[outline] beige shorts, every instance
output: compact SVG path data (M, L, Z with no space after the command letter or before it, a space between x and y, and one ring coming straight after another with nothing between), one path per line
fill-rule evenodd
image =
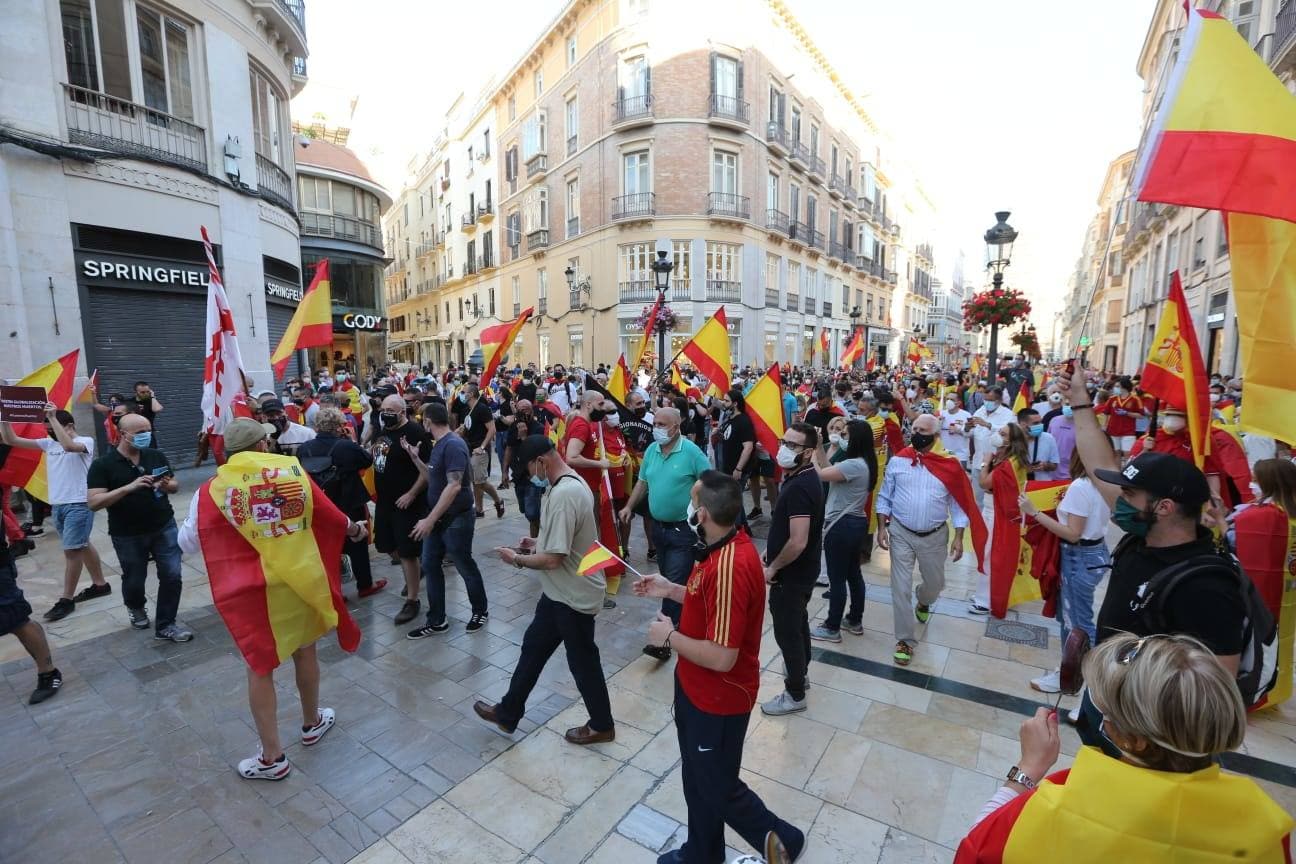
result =
M484 452L479 454L474 452L471 456L470 466L471 464L472 482L476 484L486 483L489 479L489 454Z

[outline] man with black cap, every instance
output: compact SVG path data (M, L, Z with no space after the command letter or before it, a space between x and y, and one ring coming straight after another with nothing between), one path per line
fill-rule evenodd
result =
M291 421L287 416L283 402L275 397L261 401L260 408L266 423L274 427L275 431L270 437L270 452L296 456L300 445L315 438L316 434L314 430L308 427Z
M494 550L504 562L522 570L538 570L542 591L533 619L525 633L518 662L507 693L499 703L475 702L474 711L483 719L512 735L525 712L526 701L549 659L561 644L565 649L569 668L591 719L584 725L566 730L564 738L571 743L582 745L614 741L615 729L598 647L594 638L596 614L603 608L606 583L599 570L584 576L578 572L581 559L597 540L598 530L594 518L594 497L588 486L562 458L546 435L531 435L522 442L514 459L526 467L528 482L548 491L542 504L540 537L521 539L518 549L502 546Z
M1212 533L1201 525L1202 508L1212 497L1206 477L1194 464L1165 453L1142 453L1122 469L1107 434L1099 427L1082 374L1060 375L1059 384L1070 396L1076 435L1076 447L1097 489L1112 510L1112 520L1130 536L1116 546L1107 592L1097 618L1098 642L1122 631L1144 636L1159 632L1187 634L1203 642L1230 673L1237 674L1244 643L1246 608L1237 578L1221 556L1218 567L1197 568L1159 602L1164 625L1158 632L1142 607L1147 584L1158 573L1175 564L1215 553ZM1077 726L1085 743L1101 744L1101 715L1086 697Z
M816 391L816 403L807 410L804 416L804 422L816 428L819 442L828 442L828 435L827 428L830 421L836 416L845 416L845 412L834 402L832 389L826 384L822 384Z

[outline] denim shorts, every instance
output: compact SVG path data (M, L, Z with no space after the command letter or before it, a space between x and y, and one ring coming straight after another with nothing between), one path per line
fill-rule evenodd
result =
M85 503L53 504L53 516L56 528L60 536L62 549L71 551L86 548L89 544L94 522L94 514Z
M21 590L16 583L16 570L12 561L6 558L0 565L0 636L7 635L27 623L32 612L32 608L26 600Z

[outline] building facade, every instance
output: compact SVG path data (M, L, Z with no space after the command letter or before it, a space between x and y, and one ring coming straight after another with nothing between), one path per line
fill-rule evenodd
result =
M72 349L81 349L80 374L98 368L103 392L129 391L136 379L147 379L167 408L158 418L159 439L178 463L192 455L200 422L208 269L199 230L207 228L229 295L248 375L261 387L270 383L269 354L282 330L271 283L300 285L299 236L287 102L305 83L306 33L303 0L13 0L4 5L5 50L0 53L0 315L8 346L0 355L0 376L16 378Z
M413 363L469 359L481 328L535 309L514 353L528 361L588 366L636 354L644 329L636 321L656 297L650 268L658 241L666 242L674 268L667 298L678 323L665 350L672 357L705 320L725 306L735 364L836 363L856 323L884 362L896 355L899 313L924 325L931 297L930 260L906 256L902 222L932 209L886 143L885 137L781 1L751 0L720 6L672 1L572 0L518 62L477 98L452 107L443 138L411 164L410 179L383 225L393 263L387 273L394 339ZM825 330L830 340L826 355L818 346Z
M372 177L362 161L345 146L345 132L322 130L325 135L300 134L296 156L298 196L301 218L301 282L309 284L321 259L328 259L333 321L333 346L313 349L308 352L306 375L324 368L366 375L388 358L384 244L380 215L393 204L389 195ZM273 328L275 315L291 314L292 305L287 304L271 313ZM290 293L290 285L276 286L276 292ZM267 296L272 293L267 273Z

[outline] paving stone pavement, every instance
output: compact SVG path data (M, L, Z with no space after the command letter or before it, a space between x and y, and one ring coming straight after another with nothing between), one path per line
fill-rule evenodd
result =
M511 496L506 517L479 520L475 545L492 606L486 630L467 635L468 602L453 568L446 571L452 630L444 636L410 643L390 620L400 606L398 569L375 555L375 574L392 580L384 594L349 604L365 635L358 652L348 655L328 636L320 644L322 704L336 708L339 724L315 747L287 746L295 771L281 783L241 781L233 766L256 749L245 693L245 668L211 603L201 559L187 558L181 618L198 634L190 644L172 645L128 629L119 594L93 601L47 629L66 682L58 697L38 706L25 705L35 675L14 639L0 642L0 862L289 862L639 864L683 843L687 831L671 705L672 671L639 654L656 604L622 592L616 609L599 614L597 636L618 725L616 742L580 749L563 742L562 731L587 719L560 651L545 670L517 734L507 738L474 717L471 702L503 695L539 591L533 575L502 565L488 549L515 541L525 527ZM866 570L868 597L862 638L845 634L812 664L809 709L789 718L752 715L743 776L774 810L809 833L806 864L945 862L1015 755L1022 700L1040 701L1027 682L1057 661L1055 630L1047 650L986 638L984 621L964 612L974 575L968 561L950 566L946 591L906 678L888 674L892 641L886 554L879 552ZM1285 707L1251 723L1245 752L1286 767L1296 764L1296 708ZM56 598L62 567L56 536L19 562L20 583L39 614ZM280 670L279 718L285 742L296 742L297 704L290 673ZM762 646L762 700L781 688L781 658L768 631ZM95 538L117 592L117 564L100 518ZM1296 809L1296 788L1260 781L1289 810ZM647 570L642 534L636 525L631 562ZM1042 625L1036 604L1012 615ZM1064 728L1064 766L1079 744ZM750 849L731 835L731 858ZM817 619L826 602L816 595L811 611Z

